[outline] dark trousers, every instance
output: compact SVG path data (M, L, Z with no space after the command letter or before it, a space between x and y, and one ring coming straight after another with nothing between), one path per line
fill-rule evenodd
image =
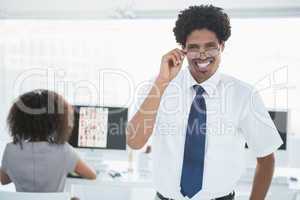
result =
M234 200L235 193L233 190L233 192L225 196L213 199L210 200ZM165 197L158 192L156 194L158 198L158 199L163 200L175 200L173 199L172 199Z

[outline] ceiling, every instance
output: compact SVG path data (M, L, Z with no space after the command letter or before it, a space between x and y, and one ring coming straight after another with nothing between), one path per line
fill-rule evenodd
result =
M124 18L169 18L176 17L178 11L183 9L191 5L208 4L212 3L223 8L233 17L287 17L300 16L300 0L217 0L213 1L204 0L200 1L192 0L112 0L108 1L100 0L0 0L0 18L13 19L30 19L34 18L51 19L87 19Z

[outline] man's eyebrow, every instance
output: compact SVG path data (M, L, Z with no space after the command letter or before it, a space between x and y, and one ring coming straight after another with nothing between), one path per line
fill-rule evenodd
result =
M217 46L218 45L217 42L212 42L214 41L206 43L205 42L205 46Z
M197 48L201 47L197 44L193 44L195 43L191 44L187 44L189 45L186 47L191 48Z
M208 42L203 45L206 47L217 46L217 42L211 41L212 42ZM187 47L190 48L200 48L201 45L194 43L190 43L192 44L188 44Z

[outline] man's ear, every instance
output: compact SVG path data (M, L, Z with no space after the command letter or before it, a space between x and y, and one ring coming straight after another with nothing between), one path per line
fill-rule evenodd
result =
M225 42L223 40L221 43L221 50L223 53L225 46Z

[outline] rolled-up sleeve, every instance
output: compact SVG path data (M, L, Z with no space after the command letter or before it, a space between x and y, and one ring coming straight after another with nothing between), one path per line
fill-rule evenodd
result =
M276 151L282 144L282 140L265 106L260 95L256 92L252 92L247 99L245 106L244 112L239 124L240 128L243 133L249 149L253 152L256 157L263 157L268 155Z
M66 165L65 165L67 173L68 172L74 172L74 171L76 167L77 162L80 160L80 156L78 154L72 146L68 144L65 144L64 147L65 147L66 159Z

